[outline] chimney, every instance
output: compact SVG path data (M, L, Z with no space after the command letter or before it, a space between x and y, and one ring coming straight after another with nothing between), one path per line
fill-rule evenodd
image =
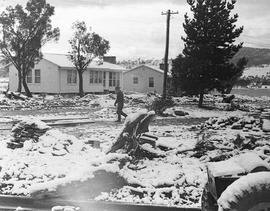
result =
M103 61L106 62L114 64L116 64L116 56L103 56Z
M165 64L164 63L160 63L159 65L159 69L164 70L165 68Z

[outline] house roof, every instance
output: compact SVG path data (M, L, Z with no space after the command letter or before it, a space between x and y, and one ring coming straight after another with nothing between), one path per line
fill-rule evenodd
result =
M45 59L55 64L60 67L65 68L73 68L74 66L70 60L68 58L66 54L59 54L47 53L43 53L43 59ZM119 70L124 71L125 69L121 66L107 62L103 62L101 63L96 61L92 61L88 66L88 68L95 69L102 69Z
M144 65L140 65L136 67L126 71L123 73L127 73L132 71L141 67L146 67L159 73L164 74L164 71L154 66L147 65L143 64ZM168 73L169 76L172 74Z

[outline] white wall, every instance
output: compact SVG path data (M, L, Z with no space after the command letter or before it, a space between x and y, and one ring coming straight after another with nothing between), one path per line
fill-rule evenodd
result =
M152 69L146 66L141 66L139 67L134 69L123 74L123 90L126 91L133 91L137 92L146 93L151 91L155 91L159 93L162 93L163 81L163 74ZM154 79L154 87L149 87L149 77L153 77ZM138 84L134 84L133 81L133 77L138 77Z
M17 69L12 65L10 65L9 68L9 90L12 91L16 91L18 86L18 81L17 77L19 76L17 76L18 72L17 74Z
M39 63L35 65L35 67L32 71L32 81L33 83L28 83L28 86L31 92L36 93L59 93L59 79L58 66L46 60L42 59ZM10 91L16 91L18 86L18 74L17 70L13 64L9 68L9 81ZM36 69L40 69L41 79L40 83L34 83L34 71Z
M104 70L106 75L106 80L105 87L103 86L103 82L100 84L90 83L90 69L89 69L83 73L83 86L84 92L104 92L104 90L114 91L116 89L113 87L109 87L109 74L110 70ZM61 93L78 93L79 88L78 73L77 76L77 83L75 84L68 84L67 81L67 69L61 69L60 72L60 78L61 78L60 82L61 86ZM122 87L122 81L123 76L122 72L120 72L120 86ZM96 69L93 71L101 71L100 69Z
M33 83L28 83L28 86L31 92L36 93L78 93L79 89L78 81L79 79L77 74L77 84L67 84L67 69L63 69L52 63L44 59L42 59L35 67L32 71L32 78L33 82L34 82L34 69L40 69L41 73L41 83ZM109 87L109 74L110 70L106 70L106 84L104 88L103 83L99 84L90 84L90 70L88 70L83 73L83 84L84 92L102 92L105 90L115 91L115 87ZM18 84L18 73L16 68L12 64L9 68L9 81L10 91L16 91ZM123 75L120 71L120 85L122 88ZM100 71L100 68L95 70ZM114 70L113 72L119 72Z

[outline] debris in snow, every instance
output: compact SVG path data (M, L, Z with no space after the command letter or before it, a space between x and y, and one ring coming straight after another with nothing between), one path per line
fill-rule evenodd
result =
M5 91L3 92L8 99L23 100L23 101L28 99L28 97L20 93L7 91Z
M37 141L30 138L25 140L21 148L12 150L5 145L13 138L1 136L0 149L0 179L1 183L0 188L2 194L30 195L43 197L47 195L54 197L69 194L77 194L74 187L79 185L80 189L90 184L97 184L98 178L102 175L120 179L125 182L115 188L108 186L106 190L89 188L84 196L89 198L94 197L99 200L104 200L139 203L165 204L171 206L199 207L201 194L206 180L205 162L212 161L226 160L243 152L253 151L265 161L270 164L270 150L269 133L262 131L262 119L267 119L267 110L261 107L269 104L269 98L252 98L237 96L231 101L240 105L240 109L255 112L227 111L231 103L222 103L222 96L206 95L205 100L206 105L214 106L212 110L198 109L196 104L198 103L197 97L172 98L176 106L166 109L164 113L168 118L159 116L149 129L150 131L141 136L139 141L140 151L144 154L138 160L127 155L125 150L120 149L115 153L105 154L104 149L108 149L121 131L121 124L114 124L111 120L115 118L115 109L113 105L115 95L95 95L89 94L82 98L74 97L67 98L60 96L35 96L31 99L21 100L11 100L0 95L0 108L27 110L33 109L70 108L82 108L82 111L69 111L63 110L59 113L42 114L43 117L54 116L79 115L107 121L97 121L92 125L77 125L73 127L59 127L59 130L49 130L39 137ZM125 95L125 113L132 114L148 106L159 97L154 94L140 94L134 93ZM100 149L92 148L90 140L100 140ZM190 114L185 116L176 116L175 111L186 112ZM212 118L201 126L197 125L209 118ZM96 176L98 171L104 171L101 175ZM146 156L146 152L156 156ZM91 190L96 195L91 195ZM153 139L158 136L158 140Z
M179 116L183 116L190 115L188 114L190 113L186 112L180 110L176 110L174 111L175 115Z
M270 120L268 119L263 119L262 128L263 131L266 132L270 132Z
M232 185L228 186L226 190L223 192L218 200L218 203L219 207L224 208L221 210L228 210L231 208L230 204L238 204L238 200L242 198L245 194L251 193L255 190L258 193L265 192L265 194L270 194L265 191L265 190L269 189L270 183L269 179L270 175L270 173L268 172L258 172L256 173L252 173L242 177L234 182Z
M81 209L79 207L69 206L55 206L53 207L52 207L51 211L78 211Z
M147 105L149 106L147 106L149 110L151 110L155 111L156 114L163 116L164 112L167 108L173 107L175 103L171 97L166 97L168 98L164 99L161 97L157 97L154 101L149 104Z
M223 99L222 102L225 103L231 103L232 101L235 97L235 95L225 95L224 97L223 95Z
M12 129L13 135L13 139L9 142L7 143L9 148L13 149L18 148L20 148L24 146L24 142L30 139L35 140L33 141L37 142L40 136L41 136L49 130L50 128L47 124L39 120L32 118L24 118L20 120L20 122L15 125Z
M206 178L205 167L194 159L186 158L172 155L162 159L147 160L141 161L137 164L137 170L133 169L128 166L124 166L124 168L120 170L120 174L128 181L129 185L125 186L120 189L111 191L110 193L101 193L100 196L96 197L96 200L117 201L125 202L155 204L173 206L193 206L199 206L199 200Z
M0 188L1 194L29 195L30 193L34 196L45 196L51 192L56 195L55 191L60 187L70 186L69 184L84 181L95 177L95 172L102 170L106 172L117 173L120 165L125 160L129 159L128 154L118 154L112 153L108 155L98 149L93 148L87 144L85 140L80 140L73 136L62 133L58 130L53 129L47 131L44 135L40 136L36 144L32 139L26 140L22 148L13 149L12 154L7 147L7 151L6 154L3 148L1 151L0 167L1 165L0 177L1 183Z
M94 99L90 101L89 104L92 107L100 107L105 108L110 107L114 107L115 96L111 94L107 94L109 95L99 95L94 98L92 96L90 99L92 98ZM89 96L88 94L87 96ZM88 99L90 98L86 98Z
M212 129L214 130L225 129L229 127L232 129L238 130L253 131L251 130L256 131L260 130L261 126L260 120L255 118L251 116L251 117L245 116L247 117L233 116L227 116L225 117L219 117L211 118L202 125L202 129Z
M107 153L115 152L120 149L127 153L131 155L136 159L141 159L146 157L152 159L156 157L160 157L164 156L163 153L156 149L156 143L157 137L152 136L144 133L149 132L149 124L153 119L155 115L155 111L146 112L142 111L134 114L127 117L123 128L113 144Z

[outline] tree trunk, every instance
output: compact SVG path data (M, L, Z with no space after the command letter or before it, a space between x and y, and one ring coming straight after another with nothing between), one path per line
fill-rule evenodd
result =
M225 91L225 94L230 94L232 90L233 86L234 85L231 85L227 87Z
M22 82L25 92L26 96L28 97L32 97L31 91L29 89L26 81L26 77L24 74L22 78Z
M199 101L198 106L201 107L202 107L203 102L203 98L204 94L205 93L201 92L199 97Z
M83 85L83 75L82 77L83 73L83 72L78 71L79 81L79 93L80 97L83 97L84 96Z
M21 93L22 89L22 76L21 71L18 70L18 83L17 92Z

